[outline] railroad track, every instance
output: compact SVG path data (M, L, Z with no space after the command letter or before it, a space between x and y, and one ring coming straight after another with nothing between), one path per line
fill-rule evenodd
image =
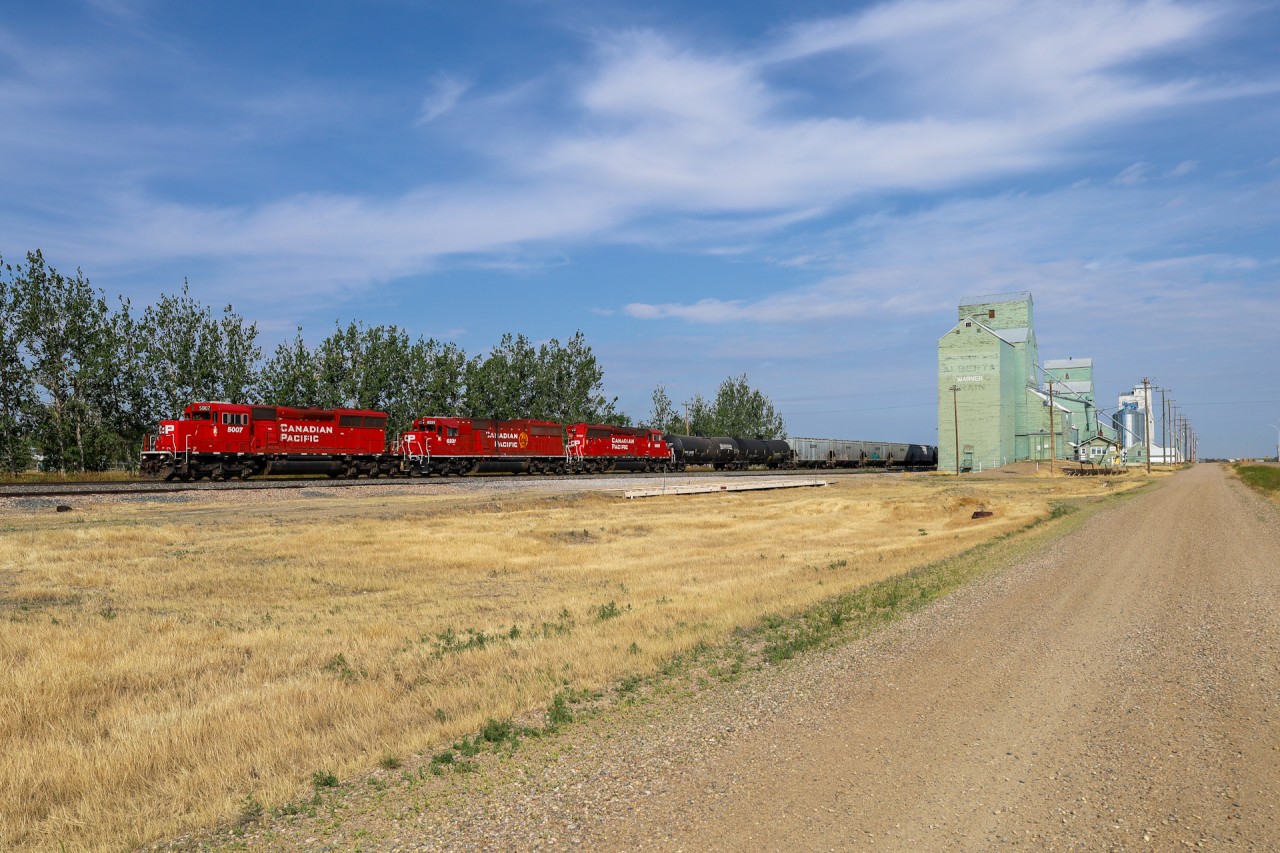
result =
M167 494L194 492L284 489L336 489L364 486L442 485L459 479L452 477L400 477L383 478L334 479L324 478L266 478L243 481L239 480L190 482L147 480L104 482L71 482L40 484L0 484L0 498L71 498L81 496ZM514 477L547 481L574 480L586 482L623 476L641 479L658 479L702 474L726 477L865 475L871 473L887 473L884 469L776 469L743 471L693 471L677 474L627 472L598 474L571 474L523 476L503 473L471 475L461 479L474 482L489 480L508 480Z

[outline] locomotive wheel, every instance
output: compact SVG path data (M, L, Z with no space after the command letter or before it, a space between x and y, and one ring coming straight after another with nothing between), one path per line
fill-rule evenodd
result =
M252 471L248 468L241 468L238 473L239 479L244 480L248 480L252 475Z

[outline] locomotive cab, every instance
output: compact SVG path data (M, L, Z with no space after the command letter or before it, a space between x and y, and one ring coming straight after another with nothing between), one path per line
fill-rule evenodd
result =
M208 453L231 453L242 454L249 451L251 442L249 406L218 402L200 402L188 405L177 420L161 420L156 436L149 441L142 456L142 473L152 476L160 476L166 479L199 477L199 472L191 464L192 457ZM211 473L222 474L218 468Z

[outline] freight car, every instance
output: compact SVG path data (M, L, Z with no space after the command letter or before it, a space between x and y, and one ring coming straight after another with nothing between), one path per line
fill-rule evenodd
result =
M236 404L221 402L197 402L187 406L179 419L162 421L157 435L146 440L141 457L141 471L144 475L183 480L246 478L262 474L315 473L349 477L389 475L398 468L398 458L386 452L385 435L387 413L369 410L301 408Z
M691 466L711 466L718 470L736 465L740 450L734 439L726 436L712 437L665 434L664 439L671 449L673 464L676 470L682 471Z
M800 467L811 468L872 467L895 468L921 468L936 467L937 447L923 445L852 440L805 438L787 438L788 444L793 452L795 464Z

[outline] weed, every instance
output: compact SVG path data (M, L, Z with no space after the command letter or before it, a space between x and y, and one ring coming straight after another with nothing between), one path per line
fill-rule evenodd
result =
M448 716L446 712L441 708L437 708L434 713L434 717L437 722L442 723L446 722L448 720Z
M251 795L247 795L242 802L239 821L242 825L251 823L261 817L264 813L265 809L261 802Z
M438 660L449 654L454 654L473 649L483 649L490 643L502 638L501 634L488 635L482 630L467 629L465 637L457 635L451 627L437 634L434 639L426 635L419 637L422 643L433 642L435 647L432 653L433 657ZM512 627L516 635L509 637L513 639L519 635L518 628Z
M481 753L482 741L479 735L473 739L465 735L461 741L454 743L453 748L460 754L467 757L473 757Z
M495 744L500 743L510 738L514 739L519 736L513 725L508 721L501 721L490 718L482 729L480 735L483 740Z
M546 728L553 731L559 727L572 722L574 718L564 693L557 693L553 699L546 713Z
M356 681L358 677L357 672L351 667L343 654L340 653L333 656L323 667L323 671L336 675L341 680L346 683L352 683Z
M1078 511L1078 507L1070 504L1060 503L1055 503L1052 507L1049 517L1050 520L1061 518Z
M399 769L402 765L402 761L397 757L393 755L385 755L379 762L379 766L385 769L390 770Z
M642 651L636 642L632 642L628 648L628 653L632 655L639 655Z
M312 775L312 783L315 788L330 788L339 786L339 781L335 774L325 771L315 771Z
M596 609L596 617L598 621L604 621L618 617L622 612L618 607L615 601L611 601L607 604L601 606Z

